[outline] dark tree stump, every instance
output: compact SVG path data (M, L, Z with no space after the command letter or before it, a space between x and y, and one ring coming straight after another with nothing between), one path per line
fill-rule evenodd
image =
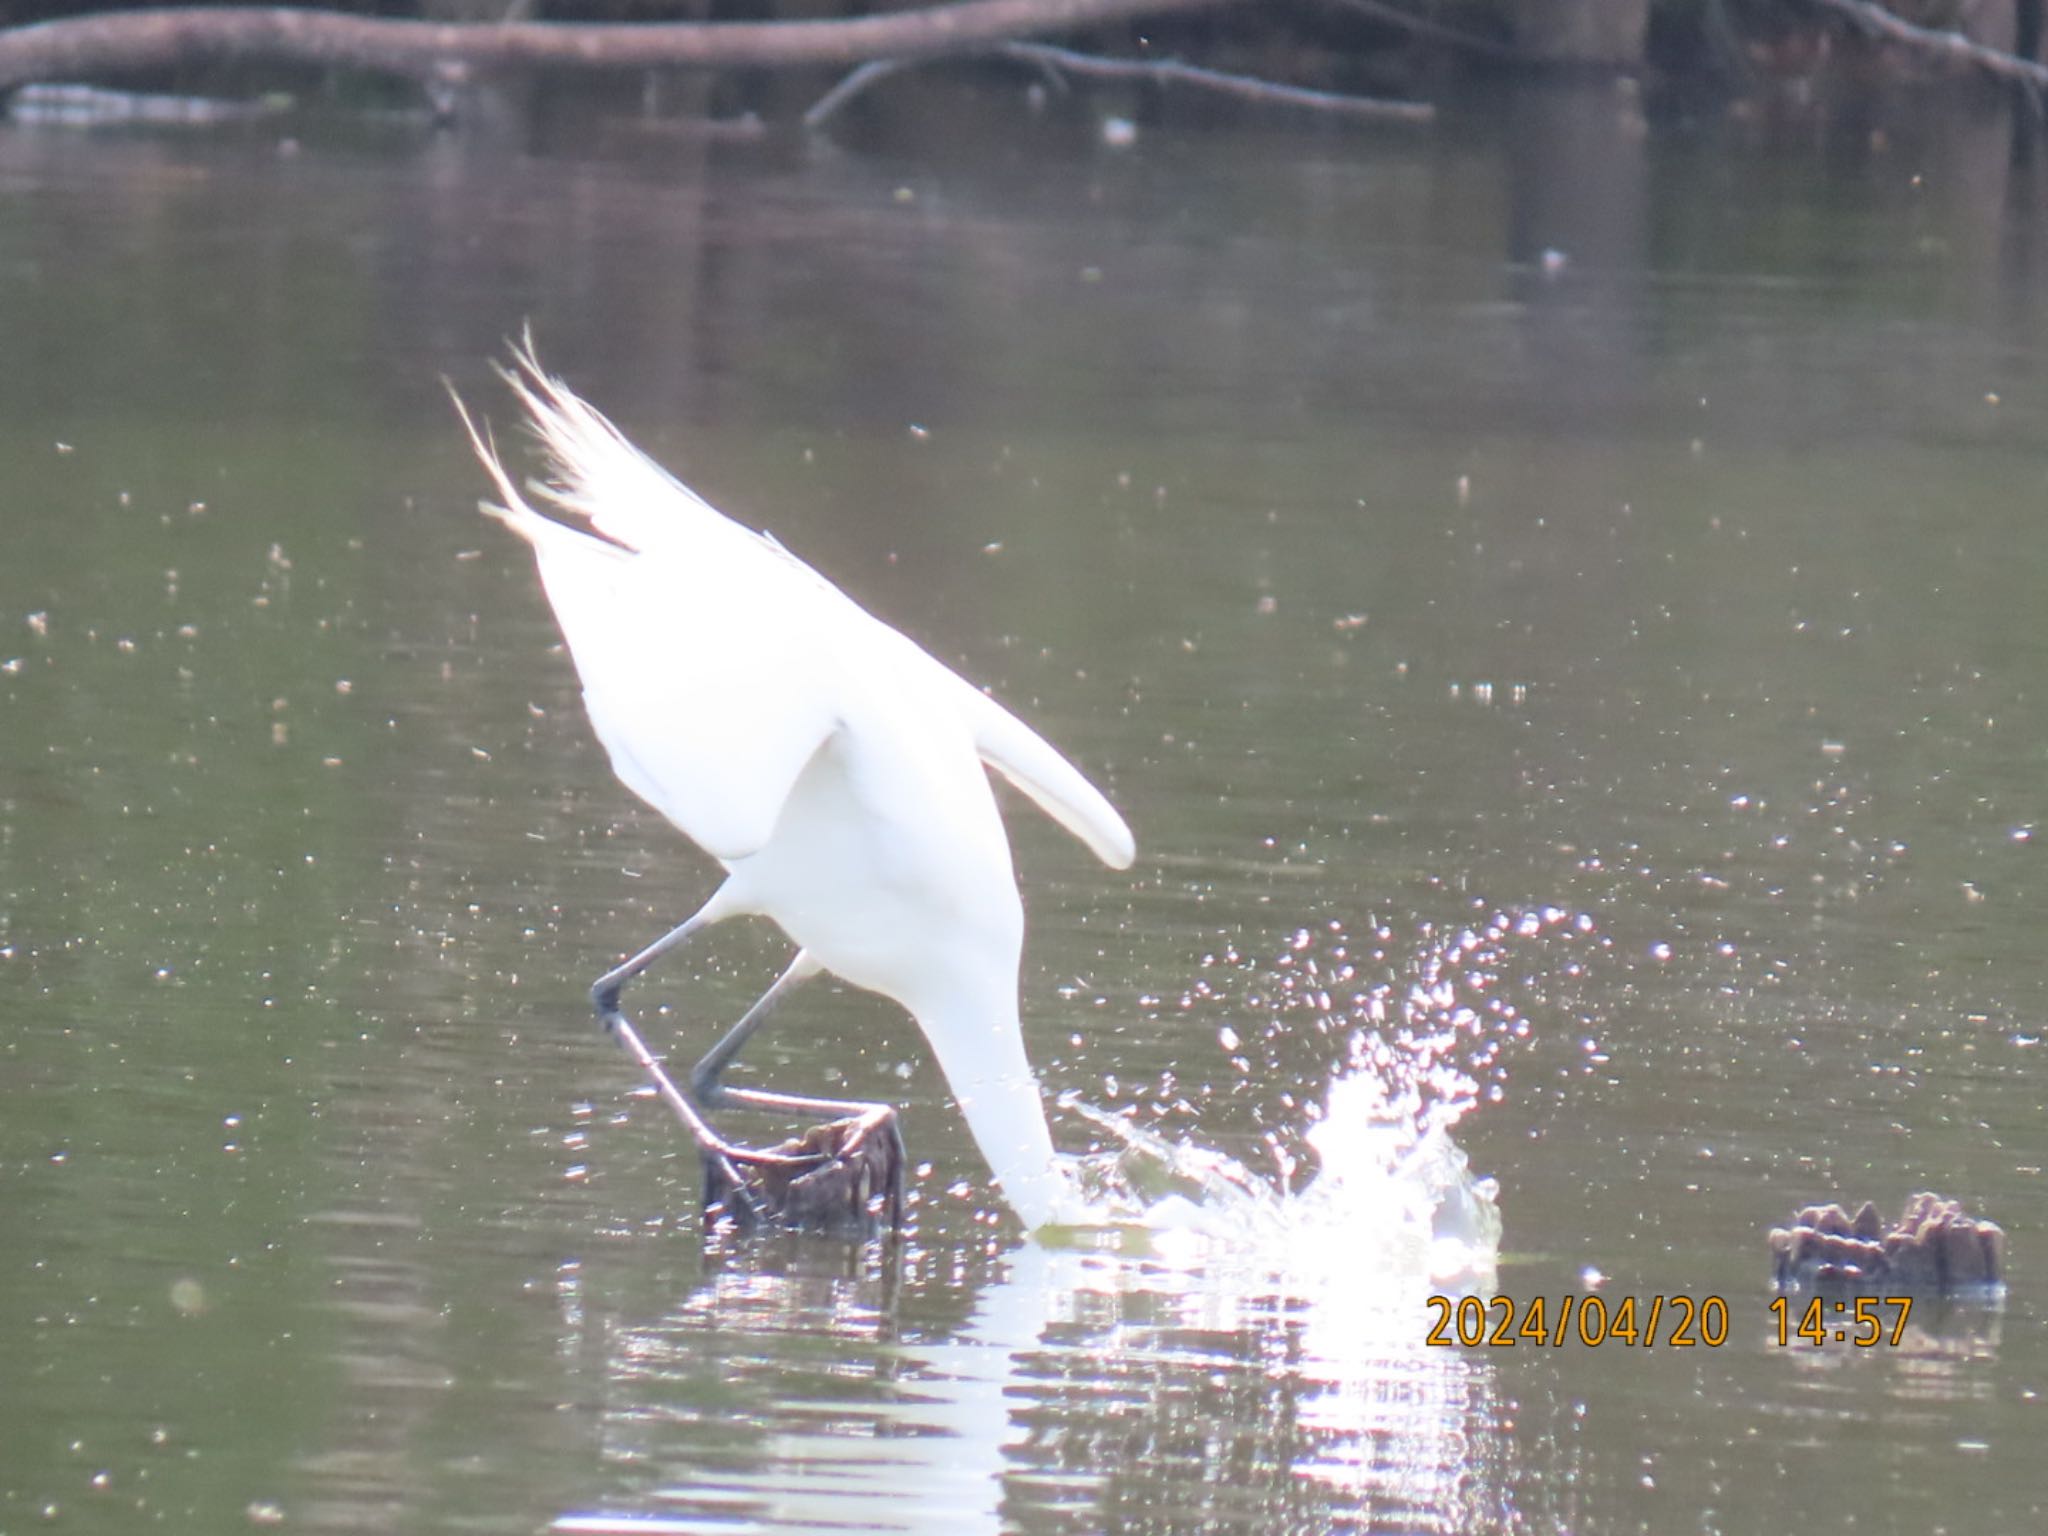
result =
M1910 1198L1899 1220L1887 1229L1874 1203L1866 1202L1853 1217L1839 1204L1803 1207L1790 1228L1773 1228L1769 1235L1774 1284L1782 1290L1861 1289L1868 1295L1887 1289L1950 1295L1994 1290L2004 1284L2004 1232L1995 1222L1970 1216L1959 1202L1923 1192Z
M704 1157L704 1216L707 1227L726 1220L745 1230L763 1225L847 1235L867 1235L896 1228L901 1219L904 1172L903 1144L894 1109L880 1117L860 1116L818 1125L767 1150L781 1158L819 1157L815 1167L739 1164L740 1187L735 1187L721 1158Z

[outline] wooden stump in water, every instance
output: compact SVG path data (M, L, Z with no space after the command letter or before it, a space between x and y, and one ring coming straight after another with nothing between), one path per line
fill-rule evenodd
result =
M861 1236L895 1228L901 1220L905 1151L893 1108L876 1115L862 1115L818 1125L767 1150L781 1158L817 1158L812 1166L753 1164L730 1165L716 1157L704 1156L704 1216L707 1227L726 1220L744 1228L765 1225ZM737 1171L742 1185L735 1189L730 1172Z
M1924 1192L1911 1197L1898 1221L1888 1229L1873 1203L1866 1202L1853 1217L1839 1204L1803 1207L1789 1228L1772 1228L1769 1237L1774 1283L1779 1289L1859 1288L1872 1295L1871 1287L1947 1295L1987 1292L2003 1286L2004 1232L1995 1222L1970 1216L1959 1202Z

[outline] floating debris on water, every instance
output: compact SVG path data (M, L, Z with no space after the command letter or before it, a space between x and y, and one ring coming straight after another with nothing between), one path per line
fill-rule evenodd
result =
M233 99L133 92L73 83L29 83L16 90L8 103L8 117L23 125L89 128L137 125L212 125L271 117L290 109L293 103L288 95L274 94L252 99Z

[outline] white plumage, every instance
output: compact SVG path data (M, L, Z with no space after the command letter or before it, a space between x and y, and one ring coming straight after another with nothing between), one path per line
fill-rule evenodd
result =
M1005 832L983 764L994 767L1113 868L1129 867L1135 848L1126 824L1101 793L1041 737L911 641L871 615L771 539L725 517L642 454L598 412L541 370L528 345L505 375L549 454L551 480L531 488L555 510L586 521L593 533L538 512L518 492L488 441L470 432L503 502L482 507L534 547L542 582L575 662L591 723L621 780L727 868L727 878L688 927L747 912L773 918L800 948L796 977L820 967L896 1000L916 1017L1007 1199L1032 1229L1058 1217L1066 1195L1018 1022L1022 913Z

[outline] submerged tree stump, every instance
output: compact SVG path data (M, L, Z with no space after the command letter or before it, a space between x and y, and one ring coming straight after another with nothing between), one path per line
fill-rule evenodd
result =
M1924 1191L1909 1199L1899 1220L1887 1230L1874 1203L1866 1202L1853 1218L1840 1204L1803 1207L1789 1228L1773 1228L1769 1235L1774 1283L1783 1290L1856 1287L1944 1294L1990 1291L2003 1284L2004 1231L1994 1222L1970 1216L1960 1203Z
M814 1126L768 1150L781 1159L818 1158L814 1167L740 1164L737 1187L723 1159L704 1156L704 1217L707 1228L725 1220L743 1229L770 1226L861 1236L893 1230L901 1221L905 1158L894 1109L880 1117L860 1116Z

